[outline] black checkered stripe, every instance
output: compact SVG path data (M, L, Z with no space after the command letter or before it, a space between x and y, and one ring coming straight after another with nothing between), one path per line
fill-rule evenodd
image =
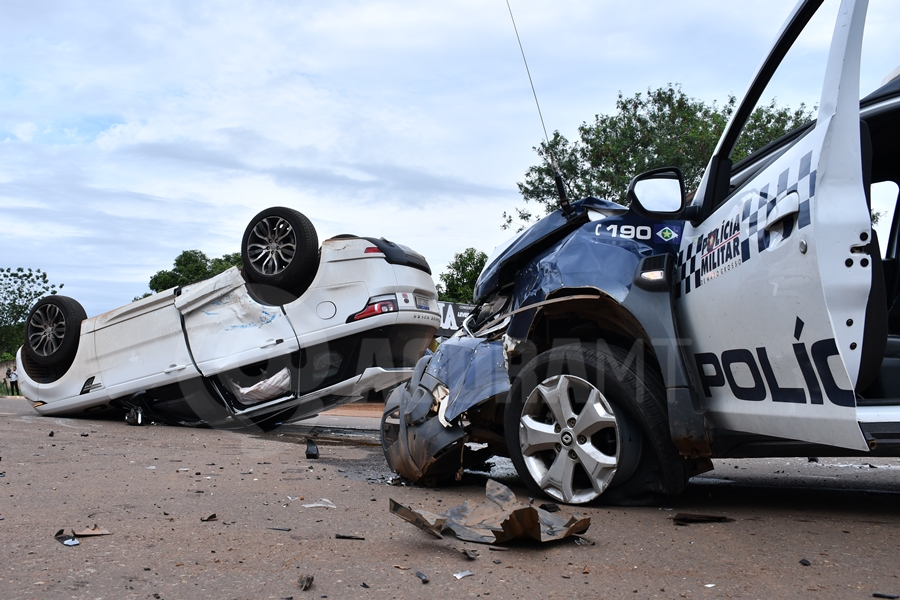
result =
M678 268L676 272L676 298L685 295L702 285L705 272L726 268L730 270L750 261L754 255L769 248L770 236L764 226L767 217L775 208L779 200L796 191L799 196L799 210L796 227L802 229L810 225L810 201L815 193L816 171L811 170L812 151L801 157L798 167L786 169L779 174L773 193L771 184L766 184L758 193L744 201L739 217L733 220L723 221L705 234L695 237L678 255ZM784 237L789 236L794 226L793 222L788 222Z

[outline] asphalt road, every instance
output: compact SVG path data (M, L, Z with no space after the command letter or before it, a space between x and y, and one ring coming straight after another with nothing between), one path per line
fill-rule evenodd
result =
M487 473L469 473L459 485L439 489L393 486L372 428L378 419L371 415L321 415L317 423L289 426L265 435L156 426L130 427L121 422L38 417L22 399L0 399L0 598L37 598L478 598L871 598L873 593L900 594L900 460L789 459L717 461L715 472L693 479L686 493L664 506L651 508L563 507L563 511L591 516L587 547L568 540L552 544L514 543L505 552L447 537L438 541L389 513L388 498L437 513L459 504L483 501ZM81 538L79 546L67 547L53 538L59 528L82 529L97 524L113 535ZM676 526L671 517L678 512L711 513L734 519L723 523ZM527 496L504 461L497 461L490 475L511 486L523 500ZM317 434L321 458L305 459L305 438ZM303 574L315 575L311 589L302 592L296 581ZM321 498L329 498L337 508L302 507ZM468 560L459 548L480 550L478 559ZM335 534L354 534L363 540L335 539ZM415 576L418 570L430 578L426 585ZM454 574L469 570L473 574L458 580Z

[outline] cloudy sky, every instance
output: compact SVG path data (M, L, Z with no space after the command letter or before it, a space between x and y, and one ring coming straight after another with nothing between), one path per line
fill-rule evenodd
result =
M532 149L543 136L505 0L390 1L174 1L10 0L0 6L0 266L43 268L93 315L121 305L146 291L149 277L185 249L199 249L211 256L238 251L244 227L258 210L278 204L299 209L313 221L321 239L342 233L384 237L419 250L439 274L456 253L470 246L489 252L510 234L501 230L502 212L521 204L515 184L537 159ZM613 108L617 96L679 82L688 95L711 102L742 93L793 4L792 0L565 1L510 0L548 127L574 139L579 124ZM791 106L816 103L837 2L828 0L766 97ZM895 1L872 0L864 55L863 94L872 90L900 62L899 7Z

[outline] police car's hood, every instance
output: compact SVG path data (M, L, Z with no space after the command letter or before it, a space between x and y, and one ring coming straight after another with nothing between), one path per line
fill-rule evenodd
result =
M511 282L517 270L532 259L543 250L569 235L589 220L589 212L598 213L603 216L621 214L628 211L627 207L614 202L593 197L588 197L571 203L571 210L567 216L560 209L552 212L516 237L503 249L495 254L486 265L475 285L474 296L477 304L484 300L492 293Z

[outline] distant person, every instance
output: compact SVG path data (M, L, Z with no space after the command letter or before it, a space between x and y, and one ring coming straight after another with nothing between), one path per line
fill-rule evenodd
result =
M8 376L10 383L10 395L20 395L20 392L18 384L18 380L17 367L13 366L10 371Z

